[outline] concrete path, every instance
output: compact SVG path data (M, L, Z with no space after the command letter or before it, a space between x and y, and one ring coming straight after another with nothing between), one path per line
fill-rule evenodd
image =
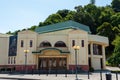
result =
M55 74L48 75L48 76L44 74L43 74L39 76L38 74L32 75L20 75L22 74L16 75L4 74L0 74L0 79L2 80L6 79L7 80L7 79L12 80L75 80L75 74L71 74L67 75L67 76L66 78L64 74L59 74L58 73L57 78ZM79 74L78 77L80 80L101 80L100 75L100 73L93 73L90 75L90 79L88 79L88 75L86 74ZM103 73L102 76L102 80L106 80L106 76L104 75L107 73ZM112 80L116 80L116 74L112 74ZM120 80L120 74L118 74L118 80Z
M107 66L106 69L112 71L120 71L120 68L119 67L115 67Z

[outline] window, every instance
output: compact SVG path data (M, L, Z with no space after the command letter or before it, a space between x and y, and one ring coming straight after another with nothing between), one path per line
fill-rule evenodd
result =
M72 40L72 47L75 46L75 40Z
M25 46L24 45L24 43L22 39L21 41L21 47Z
M33 41L31 39L30 41L30 47L34 46L33 45Z
M102 46L97 44L93 44L93 54L96 55L102 55Z
M8 64L10 64L10 56L8 59Z
M40 47L51 47L51 46L50 42L46 41L43 41L40 45Z
M12 60L12 56L11 59L11 65L13 63Z
M89 43L88 46L88 54L91 54L91 47Z
M81 41L81 46L84 47L84 40Z
M54 46L57 47L66 47L66 44L62 41L57 41Z
M14 56L14 65L16 62L16 58Z

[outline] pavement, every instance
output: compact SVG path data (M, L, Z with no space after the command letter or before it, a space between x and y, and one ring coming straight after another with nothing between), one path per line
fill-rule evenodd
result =
M120 71L120 68L119 67L115 67L107 66L106 69L112 71Z
M17 75L13 74L15 75L11 74L0 74L0 80L75 80L76 78L75 74L68 74L66 78L65 75L66 74L58 74L57 76L54 74L50 74L48 75L44 74L38 75L40 74L31 75L33 74L24 74L26 75L20 74L15 74ZM106 80L106 72L103 72L102 75L102 79L100 77L100 73L94 73L90 74L90 78L88 79L88 75L86 74L78 74L78 79L80 80ZM112 72L111 76L112 80L117 80L116 78L116 74L113 74ZM118 74L118 80L119 80L120 78L120 74Z
M47 74L49 75L45 74L39 74L41 75L37 74L33 74L35 75L29 74L0 74L0 80L76 80L76 75L74 74L67 74L67 76L64 74L56 74L58 75L54 74ZM106 80L106 74L108 74L108 71L103 71L101 76L100 71L97 72L92 73L89 75L89 79L88 78L88 74L86 73L84 74L80 73L82 74L78 74L78 79L80 80ZM116 75L115 73L110 73L112 79L107 79L110 80L120 80L120 73ZM116 67L111 67L107 66L107 70L119 70L120 72L120 68ZM101 78L102 76L102 79Z

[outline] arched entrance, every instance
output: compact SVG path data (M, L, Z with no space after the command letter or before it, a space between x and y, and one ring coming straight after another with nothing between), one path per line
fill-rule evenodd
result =
M45 50L42 52L43 53L39 55L38 60L38 69L43 70L49 70L47 69L52 70L56 70L54 69L60 70L58 69L62 70L60 69L66 69L67 67L67 55L61 54L60 53L58 50Z
M38 68L42 70L46 70L47 69L51 70L60 69L65 69L66 67L67 62L67 58L65 57L46 57L42 58L43 57L39 58L39 62L38 60L39 64Z

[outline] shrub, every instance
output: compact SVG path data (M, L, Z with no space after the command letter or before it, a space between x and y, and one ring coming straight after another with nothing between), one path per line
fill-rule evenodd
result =
M90 72L94 72L94 68L92 67L90 67L89 70Z

